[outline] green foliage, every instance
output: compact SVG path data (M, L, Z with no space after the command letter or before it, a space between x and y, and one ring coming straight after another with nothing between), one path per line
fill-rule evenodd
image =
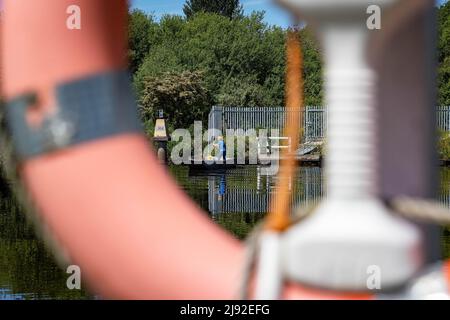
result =
M311 106L323 106L323 89L322 66L321 55L315 40L310 29L307 27L300 31L300 35L302 43L303 57L303 64L304 70L303 74L305 89L305 104Z
M176 128L187 128L196 120L203 119L205 115L209 112L211 101L209 93L203 84L203 76L201 72L191 72L188 71L180 73L166 73L160 76L156 77L151 76L144 79L144 87L141 98L141 115L145 123L149 121L154 122L157 111L161 108L167 116L170 124Z
M141 98L145 88L146 79L151 78L164 77L168 74L180 75L186 72L202 72L202 84L209 93L211 104L231 106L284 106L285 44L286 31L278 27L272 27L263 22L264 12L255 12L248 16L241 16L231 20L225 15L202 12L215 10L198 9L189 19L174 15L166 15L157 23L149 16L140 11L130 12L130 54L135 88ZM304 58L305 100L306 105L323 105L323 87L321 55L311 30L307 27L298 31L302 41ZM438 9L439 36L439 105L450 105L450 3L448 2ZM188 1L187 5L210 5L212 9L215 1ZM179 119L171 118L178 124Z
M235 78L227 79L223 84L216 98L219 105L234 106L245 106L249 107L270 105L272 101L270 93L266 91L264 85L259 84L255 76L253 75L249 75L241 78Z
M284 63L283 47L284 43L282 30L278 28L269 28L263 21L263 13L255 13L248 17L233 21L217 15L205 14L199 14L187 23L183 33L184 37L182 63L189 68L198 68L205 71L208 89L214 93L214 99L217 104L232 104L238 102L254 105L271 104L281 104L267 83L283 83L283 73L276 69L279 65ZM240 84L240 91L236 92L236 84Z
M182 41L180 34L183 29L186 22L181 16L164 15L158 25L158 29L157 31L150 40L153 44L152 50L149 52L137 71L134 75L134 85L139 97L142 93L145 78L151 76L156 77L168 72L175 72L179 73L183 71L187 71L187 68L183 67L180 61L179 55L181 49L180 45Z
M146 14L140 10L133 10L129 15L129 54L130 68L132 72L135 72L149 52L154 42L157 29L157 24L153 21L153 17Z
M192 18L196 13L204 12L209 13L213 13L227 17L231 19L241 17L243 12L243 8L239 0L187 0L183 8L184 13L188 19Z
M220 15L208 13L200 13L188 20L178 16L164 16L158 25L158 30L151 35L152 46L149 52L134 76L134 83L139 96L143 95L146 79L164 77L168 73L173 75L201 71L205 88L210 94L211 104L242 106L282 106L284 102L285 44L286 31L278 27L271 27L263 22L264 12L255 12L249 16L232 20ZM305 73L305 91L307 104L322 105L322 82L320 53L309 31L305 29L299 32L303 42ZM196 120L207 120L198 118Z
M438 49L438 59L439 63L438 78L438 101L439 105L450 105L450 2L447 2L441 6L438 11L438 26L439 30Z

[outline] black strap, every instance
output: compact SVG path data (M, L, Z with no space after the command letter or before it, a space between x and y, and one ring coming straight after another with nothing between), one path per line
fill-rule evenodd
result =
M142 128L138 115L136 103L131 86L128 72L122 71L115 71L92 76L79 80L59 85L56 88L57 113L47 114L39 127L31 127L26 120L27 110L36 103L36 95L28 94L17 97L6 104L6 117L8 128L11 133L16 155L20 160L24 160L83 143L125 133L142 133Z

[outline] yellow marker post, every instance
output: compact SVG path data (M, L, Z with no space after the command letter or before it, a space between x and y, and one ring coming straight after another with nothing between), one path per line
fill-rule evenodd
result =
M165 119L157 119L155 125L154 136L154 140L157 141L168 141L168 138L166 128Z
M159 113L159 119L156 120L153 140L158 143L157 151L157 155L158 159L161 164L166 164L167 162L167 143L169 140L167 133L165 120L163 116L163 112L161 110Z

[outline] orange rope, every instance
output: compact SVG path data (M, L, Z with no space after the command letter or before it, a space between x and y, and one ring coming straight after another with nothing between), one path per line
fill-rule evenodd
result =
M296 161L295 152L298 148L302 131L302 113L304 100L303 93L303 56L298 31L289 31L287 37L287 66L285 90L286 98L286 108L294 110L291 112L287 112L284 136L291 138L291 152L287 149L283 149L281 153L281 163L275 193L271 203L271 208L266 220L266 229L278 232L282 232L288 228L291 222L290 214L291 208L291 197L292 189L289 188L290 180L296 177L297 159ZM293 113L289 117L288 113Z

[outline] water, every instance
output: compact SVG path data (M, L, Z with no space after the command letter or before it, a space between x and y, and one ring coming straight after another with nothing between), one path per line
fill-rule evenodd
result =
M78 299L93 298L86 291L68 290L66 286L67 274L59 268L51 254L47 250L40 239L36 237L33 227L28 224L23 211L12 194L8 184L4 179L0 179L0 299ZM189 172L189 167L171 167L170 171L177 182L194 200L201 207L208 212L212 220L226 229L242 240L264 216L267 211L270 198L274 191L274 186L277 178L264 176L257 167L246 167L229 170L226 174L218 172L202 173ZM323 193L322 172L320 168L303 168L299 170L300 178L289 182L294 193L292 200L294 204L314 205L319 201ZM450 169L443 169L442 177L441 200L450 206ZM450 231L444 231L443 238L443 243L446 253L450 252Z

